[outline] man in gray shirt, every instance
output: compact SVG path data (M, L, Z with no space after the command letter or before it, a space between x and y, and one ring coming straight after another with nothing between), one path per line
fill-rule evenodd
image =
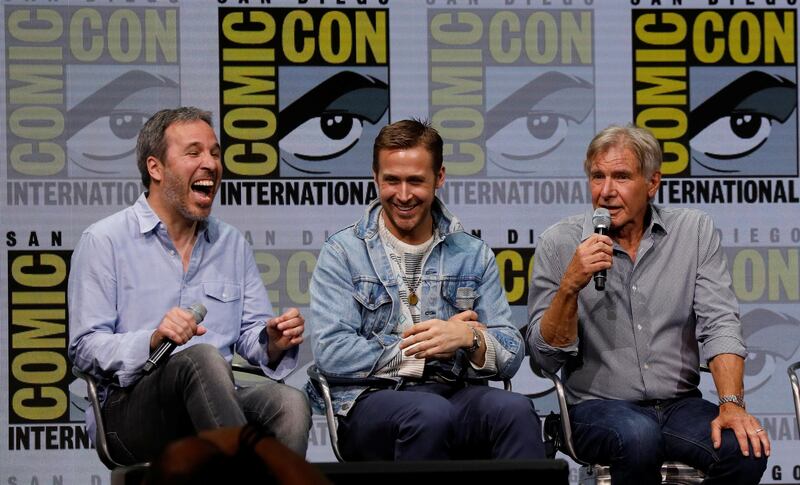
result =
M612 126L597 134L588 147L584 168L588 176L594 207L608 209L611 224L607 235L594 232L591 208L585 214L566 218L543 232L537 247L529 297L529 327L527 342L533 365L556 373L562 366L577 454L586 461L611 465L612 483L659 483L662 461L678 460L706 472L706 483L757 484L765 469L770 449L770 440L756 418L746 412L743 393L744 348L736 300L718 237L710 218L698 210L661 208L651 204L660 184L661 149L650 131L634 127ZM703 399L698 388L701 357L711 370L719 397L719 406ZM591 284L593 275L603 270L608 274L604 291Z

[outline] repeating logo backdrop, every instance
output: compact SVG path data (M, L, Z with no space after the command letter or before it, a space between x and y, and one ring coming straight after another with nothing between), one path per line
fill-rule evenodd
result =
M5 244L0 255L0 481L7 483L107 483L109 475L97 459L82 424L86 390L72 376L66 354L69 320L65 294L71 253L85 226L132 203L142 190L134 159L134 139L145 120L159 108L184 104L212 109L223 150L224 181L213 213L238 227L252 244L262 277L276 311L293 305L307 310L310 299L308 284L322 242L331 233L356 220L376 193L370 174L372 140L387 122L411 116L429 118L444 136L447 182L439 194L467 227L495 249L502 282L519 325L525 324L528 283L538 234L562 217L580 212L591 202L581 164L590 136L608 124L634 122L654 130L665 152L659 204L700 208L711 213L721 233L741 310L749 353L745 381L749 409L763 422L774 446L764 483L800 483L800 443L785 368L800 358L800 222L798 218L797 11L794 0L717 1L573 0L357 0L325 1L133 0L128 2L13 0L3 2L0 107L0 226ZM332 461L325 424L318 416L310 433L309 460ZM546 384L523 368L513 383L520 393L546 388ZM301 388L312 357L306 345L301 350L301 367L287 382ZM716 399L713 382L702 381L705 396Z

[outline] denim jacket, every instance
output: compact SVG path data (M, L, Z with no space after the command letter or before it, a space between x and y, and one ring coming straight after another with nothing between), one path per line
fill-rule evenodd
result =
M326 376L358 378L371 376L397 354L400 337L393 333L401 314L400 279L393 270L379 235L378 218L382 207L377 199L367 207L365 215L356 223L330 236L322 248L311 281L310 323L314 358L319 371ZM475 296L473 308L501 348L497 350L497 374L487 375L473 368L464 349L459 349L452 360L428 362L427 368L434 367L437 373L444 373L455 379L484 378L499 380L512 377L520 366L524 355L523 339L511 320L511 311L500 283L495 258L490 248L481 240L465 232L461 224L437 197L432 207L433 220L438 230L438 236L422 270L422 279L418 289L423 321L434 318L445 320L460 312L456 305L456 290L461 287L472 288ZM347 414L360 394L367 390L365 386L332 386L334 413L343 415ZM309 382L306 388L316 411L322 410L322 400Z

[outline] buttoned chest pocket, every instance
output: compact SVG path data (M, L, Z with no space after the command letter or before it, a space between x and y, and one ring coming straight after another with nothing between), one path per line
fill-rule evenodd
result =
M480 296L477 291L478 283L477 279L455 279L451 280L445 280L442 285L442 297L448 308L446 309L448 318L458 313L468 310L473 310L477 308L478 302Z
M219 329L223 326L240 325L242 318L242 292L241 285L228 282L205 282L203 285L203 291L206 297L204 303L207 308L207 316L203 323L209 330L224 333Z
M370 338L376 333L381 333L385 328L391 316L392 303L390 296L385 288L380 282L368 280L360 280L355 282L355 287L354 298L358 302L362 325L361 330L361 335Z

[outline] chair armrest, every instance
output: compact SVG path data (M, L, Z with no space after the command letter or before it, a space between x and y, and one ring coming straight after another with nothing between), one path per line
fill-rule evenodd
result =
M793 400L797 417L798 430L800 430L800 378L798 378L798 370L800 370L800 360L790 365L787 370L789 377L793 398Z
M103 417L97 390L97 385L95 379L89 374L80 370L76 367L72 367L72 371L75 376L85 381L87 388L87 395L94 414L96 426L96 435L94 440L98 455L103 464L110 470L124 466L113 459L107 444Z
M322 397L325 405L324 410L332 449L338 462L344 461L338 448L338 423L334 413L330 388L327 378L317 369L316 365L311 364L307 369L307 373L313 386Z
M568 411L568 406L566 400L566 396L563 384L558 376L540 367L531 358L530 365L532 370L536 375L551 380L555 388L560 417L560 426L561 438L560 449L576 462L581 465L590 465L577 457L572 438L571 423Z

